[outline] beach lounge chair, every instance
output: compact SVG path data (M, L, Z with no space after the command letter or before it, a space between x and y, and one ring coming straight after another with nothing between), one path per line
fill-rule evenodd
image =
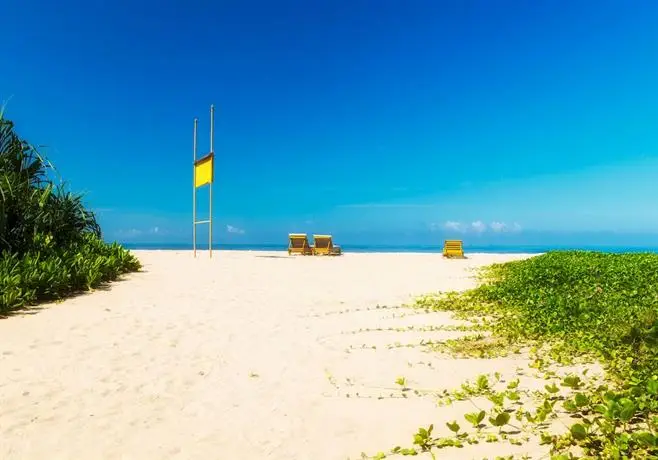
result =
M334 245L333 240L331 235L313 235L314 242L313 251L313 255L341 255L342 253L340 246Z
M463 242L460 240L445 240L444 245L443 252L443 256L449 258L464 258Z
M310 245L306 234L299 234L291 233L289 235L289 239L288 254L312 255L313 253L312 247Z

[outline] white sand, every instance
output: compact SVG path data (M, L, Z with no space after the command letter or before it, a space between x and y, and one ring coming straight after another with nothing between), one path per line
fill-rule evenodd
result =
M80 296L29 314L0 320L0 459L273 459L328 460L358 458L363 450L371 455L399 444L408 447L418 427L435 423L439 432L445 432L445 422L454 418L464 423L462 413L473 410L472 406L438 407L434 397L401 398L394 379L404 376L411 388L452 389L482 373L500 371L511 375L524 359L458 360L424 352L420 347L388 349L387 345L457 337L464 333L449 331L370 331L351 333L360 329L455 324L447 313L418 314L410 309L374 309L375 305L398 306L418 295L439 290L463 289L473 285L471 268L527 256L470 254L468 260L444 260L440 254L348 254L334 258L288 257L285 253L215 252L211 261L204 252L195 261L189 252L136 251L146 270L104 290ZM440 454L443 458L473 458L528 449L485 444Z

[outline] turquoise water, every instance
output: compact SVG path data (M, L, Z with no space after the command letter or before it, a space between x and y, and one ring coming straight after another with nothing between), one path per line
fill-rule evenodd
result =
M635 247L631 246L528 246L521 245L515 246L497 246L493 245L485 246L468 245L464 245L465 252L490 253L541 253L553 250L586 250L613 253L636 252L649 252L658 253L658 247L640 246ZM407 246L369 245L341 245L345 252L372 253L380 252L439 253L443 250L441 246L435 246L411 245ZM214 244L213 249L228 250L283 251L287 249L287 244L262 244L258 245L238 244ZM156 250L192 250L192 244L159 244L137 243L123 243L124 247L131 249ZM201 244L197 246L197 250L204 250L208 247Z

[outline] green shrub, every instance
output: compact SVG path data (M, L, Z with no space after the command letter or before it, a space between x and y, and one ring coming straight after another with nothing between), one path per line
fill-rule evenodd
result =
M5 118L0 110L0 315L4 315L14 310L43 301L58 299L77 291L92 289L125 273L139 270L140 264L135 257L116 243L110 244L103 242L100 228L93 213L84 208L82 196L68 192L62 184L56 185L51 177L55 172L51 164L33 147L16 134L13 123Z
M106 282L116 279L121 274L138 270L140 265L137 259L127 251L117 244L107 244L94 235L86 234L80 242L67 248L51 248L45 251L30 251L22 255L5 252L0 257L0 307L0 314L6 314L16 309L42 301L59 299L73 292L95 288Z

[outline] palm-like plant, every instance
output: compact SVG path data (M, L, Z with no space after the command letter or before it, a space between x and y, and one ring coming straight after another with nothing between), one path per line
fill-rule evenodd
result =
M70 193L62 184L56 185L47 174L55 171L52 165L31 145L18 136L11 121L4 118L0 109L0 252L7 250L12 253L22 253L39 246L39 242L44 238L56 246L66 246L80 240L85 233L92 233L100 237L100 228L93 213L84 208L82 195Z

